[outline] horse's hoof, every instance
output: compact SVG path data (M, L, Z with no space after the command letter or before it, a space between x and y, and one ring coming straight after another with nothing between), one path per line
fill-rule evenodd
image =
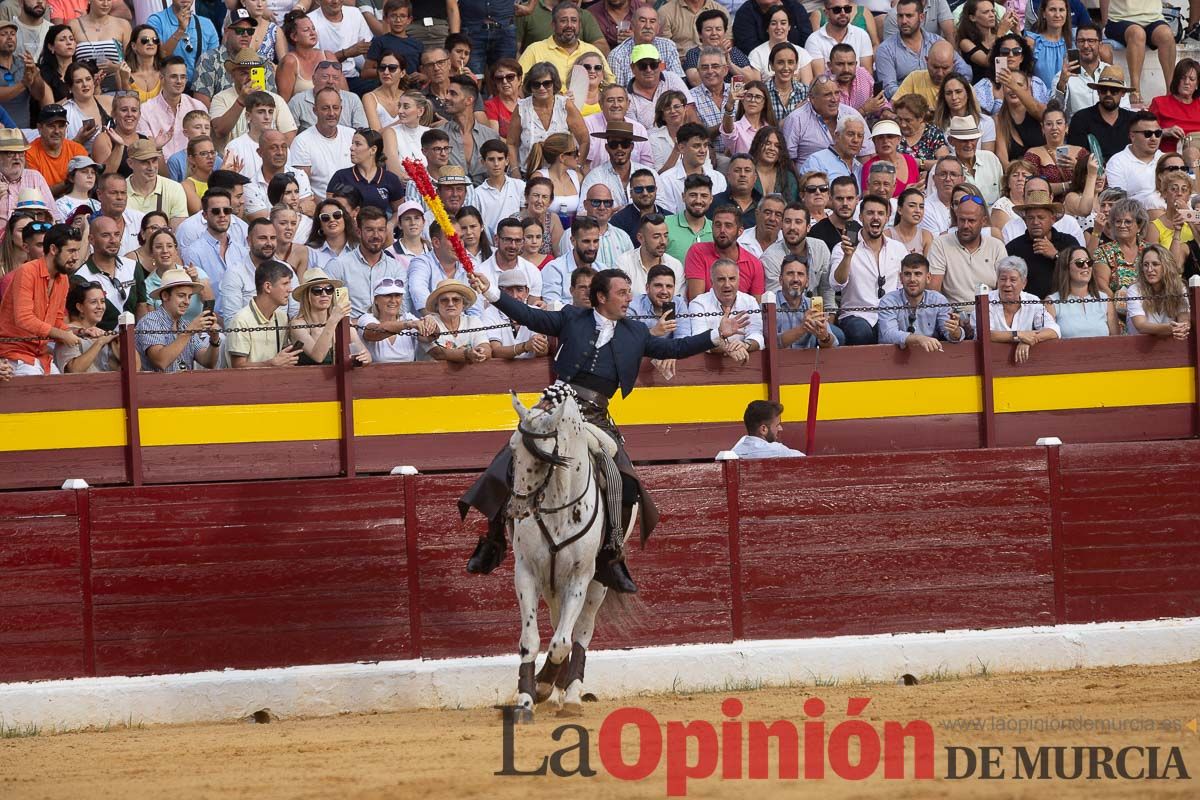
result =
M553 696L555 689L554 683L537 683L535 693L535 704L543 704Z
M532 724L534 721L534 716L532 708L519 707L514 708L514 723L519 725L526 724Z
M598 702L598 697L593 693L588 692L583 694L582 697L583 702Z
M558 717L562 718L583 717L583 709L581 703L564 702L562 706L557 713Z

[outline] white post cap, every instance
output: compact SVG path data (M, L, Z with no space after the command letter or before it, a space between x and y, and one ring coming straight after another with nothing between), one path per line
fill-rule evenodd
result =
M1060 446L1064 443L1057 437L1049 436L1051 437L1042 437L1036 440L1035 446Z
M731 450L722 450L715 457L715 461L720 461L739 460L739 457L737 453Z
M64 481L61 488L64 490L77 490L88 489L89 485L84 479L76 478L69 478Z
M419 474L419 471L414 466L408 465L394 466L389 474L394 475L402 475L406 476Z

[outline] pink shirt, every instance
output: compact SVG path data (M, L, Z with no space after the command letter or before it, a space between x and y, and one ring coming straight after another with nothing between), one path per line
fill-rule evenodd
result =
M173 111L161 93L141 105L141 118L136 130L152 139L164 131L173 130L173 136L162 149L164 160L186 149L187 138L182 129L183 117L189 112L195 110L208 111L203 104L191 97L185 95L180 97L178 109Z
M704 291L712 289L711 278L711 265L721 257L714 242L698 242L690 247L685 258L684 267L685 279L704 280ZM758 299L765 291L765 272L761 261L747 250L739 245L739 254L737 260L739 272L739 291Z
M758 130L754 128L745 116L733 122L733 132L728 134L722 130L720 134L721 141L724 145L726 152L731 155L742 153L749 153L751 143Z
M0 199L0 220L7 221L11 216L16 206L20 192L25 189L34 189L38 191L49 208L49 212L55 221L63 221L62 215L47 183L41 174L29 169L24 169L21 178L17 183L7 183L7 192ZM4 231L0 231L1 238Z

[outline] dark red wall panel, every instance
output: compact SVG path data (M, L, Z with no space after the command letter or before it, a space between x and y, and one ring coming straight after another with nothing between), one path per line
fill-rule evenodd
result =
M32 680L85 674L84 614L79 523L76 492L62 491L54 492L20 492L0 494L0 679L7 681Z
M801 637L1053 623L1053 593L1048 492L1044 455L1038 450L994 451L838 457L804 460L742 462L740 466L740 539L746 637L751 638Z
M1155 443L1063 446L1061 464L1063 490L1060 505L1065 568L1063 586L1066 597L1067 621L1078 622L1200 615L1200 493L1197 489L1200 472L1200 443L1193 440Z
M228 667L245 668L410 657L403 481L389 477L350 481L318 480L99 490L92 494L92 572L98 673L129 674Z

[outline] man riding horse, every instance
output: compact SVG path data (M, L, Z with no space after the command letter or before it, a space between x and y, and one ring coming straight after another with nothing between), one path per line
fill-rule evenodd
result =
M719 328L682 339L667 339L650 335L648 326L625 316L633 297L629 275L616 269L599 271L592 280L590 291L591 309L568 306L559 311L537 310L506 295L477 272L471 275L472 286L509 318L542 335L557 337L560 345L554 365L557 378L573 386L583 418L608 433L617 445L616 466L622 478L607 487L608 535L597 557L595 580L615 591L629 593L638 591L624 563L623 542L635 502L640 502L643 544L658 521L657 509L639 482L618 430L608 412L608 403L619 387L625 397L633 390L643 357L680 360L724 345L724 340L743 331L749 323L745 314L722 318ZM473 506L489 519L488 535L481 538L466 567L470 573L488 574L502 562L506 551L506 510L511 491L511 449L506 446L458 503L463 518Z

